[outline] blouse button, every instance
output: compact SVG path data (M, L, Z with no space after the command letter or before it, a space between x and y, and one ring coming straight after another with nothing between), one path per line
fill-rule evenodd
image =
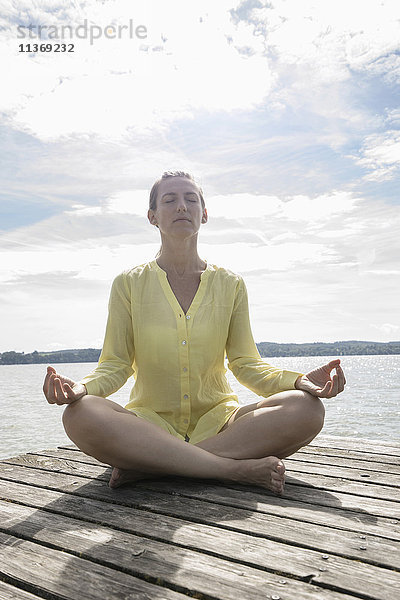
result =
M186 319L188 320L192 317L190 315L186 315Z
M186 345L187 344L186 340L183 340L182 343L182 345Z
M185 367L183 367L183 372L187 372L187 368Z
M189 398L188 394L186 394L182 397L186 400Z

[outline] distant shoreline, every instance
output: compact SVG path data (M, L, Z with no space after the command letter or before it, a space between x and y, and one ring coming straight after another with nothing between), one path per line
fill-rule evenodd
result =
M400 342L390 342L382 343L378 342L350 340L328 343L318 342L297 344L291 343L284 343L262 342L256 344L262 357L285 357L328 356L367 355L395 355L400 354ZM0 365L25 364L70 363L97 362L101 353L101 349L86 348L88 349L72 349L47 352L40 352L36 351L29 353L10 351L0 353Z

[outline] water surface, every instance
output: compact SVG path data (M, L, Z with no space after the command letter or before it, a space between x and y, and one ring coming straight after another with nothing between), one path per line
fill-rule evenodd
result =
M330 435L345 436L374 439L382 441L399 442L400 420L400 355L380 356L347 356L341 357L347 380L346 390L334 399L324 400L326 411L326 420L323 433ZM61 419L63 407L48 404L42 392L43 379L46 371L46 365L10 365L0 366L0 458L10 457L21 453L53 447L60 444L71 443L63 429ZM287 369L305 372L328 361L330 357L284 357L282 358L264 358L269 363ZM95 363L69 363L55 366L59 371L76 380L80 379L95 367ZM241 404L247 404L261 399L241 385L228 369L227 375L233 389L238 395ZM133 382L132 378L116 393L109 398L123 405L127 403Z

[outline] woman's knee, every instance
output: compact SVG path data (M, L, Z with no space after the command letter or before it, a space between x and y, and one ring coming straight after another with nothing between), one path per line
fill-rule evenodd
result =
M294 395L292 408L295 410L297 418L309 431L311 435L315 436L320 432L324 424L325 408L321 399L305 391L297 390Z
M94 396L87 395L67 405L63 412L62 419L63 425L67 435L74 434L78 429L81 433L83 430L90 431L96 413L98 413L100 408L101 400L104 400Z

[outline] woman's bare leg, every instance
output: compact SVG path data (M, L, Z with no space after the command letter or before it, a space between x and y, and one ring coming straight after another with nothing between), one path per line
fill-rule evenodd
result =
M324 419L324 406L320 399L306 392L295 390L275 394L254 404L243 406L239 409L217 435L197 443L196 446L222 457L228 457L237 459L256 458L271 456L282 458L289 456L312 441L322 428Z
M271 457L260 459L240 460L216 455L201 448L178 439L159 427L138 417L112 401L94 396L85 396L66 407L63 416L63 422L67 435L83 452L103 462L119 469L130 471L130 480L143 478L150 475L156 476L173 475L202 478L210 478L258 485L280 494L283 489L284 466L278 458Z

